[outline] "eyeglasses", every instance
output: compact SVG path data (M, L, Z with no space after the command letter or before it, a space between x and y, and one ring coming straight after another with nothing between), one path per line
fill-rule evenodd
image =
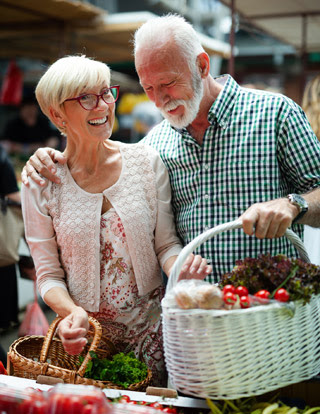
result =
M119 90L120 86L118 85L114 85L116 86L110 86L112 87L106 89L100 94L85 94L74 98L66 99L65 102L70 101L77 100L83 109L88 110L92 110L96 108L98 106L100 98L106 103L108 104L112 104L116 102L119 96Z

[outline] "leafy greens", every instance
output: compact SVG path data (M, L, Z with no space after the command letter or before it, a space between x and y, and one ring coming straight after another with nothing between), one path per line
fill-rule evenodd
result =
M114 355L111 360L106 358L100 359L96 353L90 350L90 356L93 358L88 362L84 376L88 378L105 381L109 381L117 385L127 388L132 384L138 383L146 379L148 372L146 364L138 360L135 356L133 352L129 352L128 354L120 353ZM79 356L80 365L83 362L84 358L83 356Z

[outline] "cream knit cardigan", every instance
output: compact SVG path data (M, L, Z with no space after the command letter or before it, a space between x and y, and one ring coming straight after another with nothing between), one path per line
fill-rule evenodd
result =
M100 221L103 196L109 200L122 220L138 288L139 294L144 295L159 286L162 281L159 263L163 265L169 257L180 254L182 247L176 234L171 205L171 194L168 173L157 152L150 147L142 144L127 144L119 143L122 160L122 170L118 181L112 186L97 194L88 193L79 187L73 179L67 165L57 165L57 174L61 179L61 184L55 184L47 180L46 187L41 187L30 181L30 188L22 186L22 207L25 225L25 234L36 268L38 288L42 297L53 287L61 287L67 290L75 303L86 310L95 312L99 310L100 296Z

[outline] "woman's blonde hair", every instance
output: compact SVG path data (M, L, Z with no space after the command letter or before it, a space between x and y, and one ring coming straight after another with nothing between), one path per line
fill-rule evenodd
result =
M67 56L60 59L53 63L47 70L38 82L35 92L36 98L43 113L52 121L63 135L66 129L55 123L50 114L50 108L58 112L62 110L62 105L66 99L76 97L85 91L98 86L110 85L110 69L106 64L89 58L84 55L79 56Z
M302 101L302 107L306 114L311 126L317 137L320 141L320 74L309 81L305 89Z

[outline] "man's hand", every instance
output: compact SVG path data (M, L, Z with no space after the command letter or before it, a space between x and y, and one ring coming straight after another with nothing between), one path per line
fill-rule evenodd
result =
M22 183L29 187L29 177L39 185L41 186L45 185L45 181L41 178L39 174L43 175L43 176L51 181L56 183L60 183L60 179L56 175L56 168L54 164L56 162L64 164L68 161L61 152L48 147L46 148L39 148L30 158L23 169L21 175Z
M81 353L84 347L87 343L85 336L89 328L88 316L86 312L82 309L76 308L78 309L71 313L60 322L58 330L59 336L61 340L64 347L65 351L71 355L77 355Z
M248 235L255 235L258 239L269 238L278 238L283 236L285 232L299 212L299 208L292 204L291 204L289 200L285 198L278 199L254 204L247 209L240 217L242 220L244 232Z
M207 264L207 260L203 258L199 255L190 254L185 261L180 273L178 280L187 279L203 279L207 276L212 272L212 266Z

